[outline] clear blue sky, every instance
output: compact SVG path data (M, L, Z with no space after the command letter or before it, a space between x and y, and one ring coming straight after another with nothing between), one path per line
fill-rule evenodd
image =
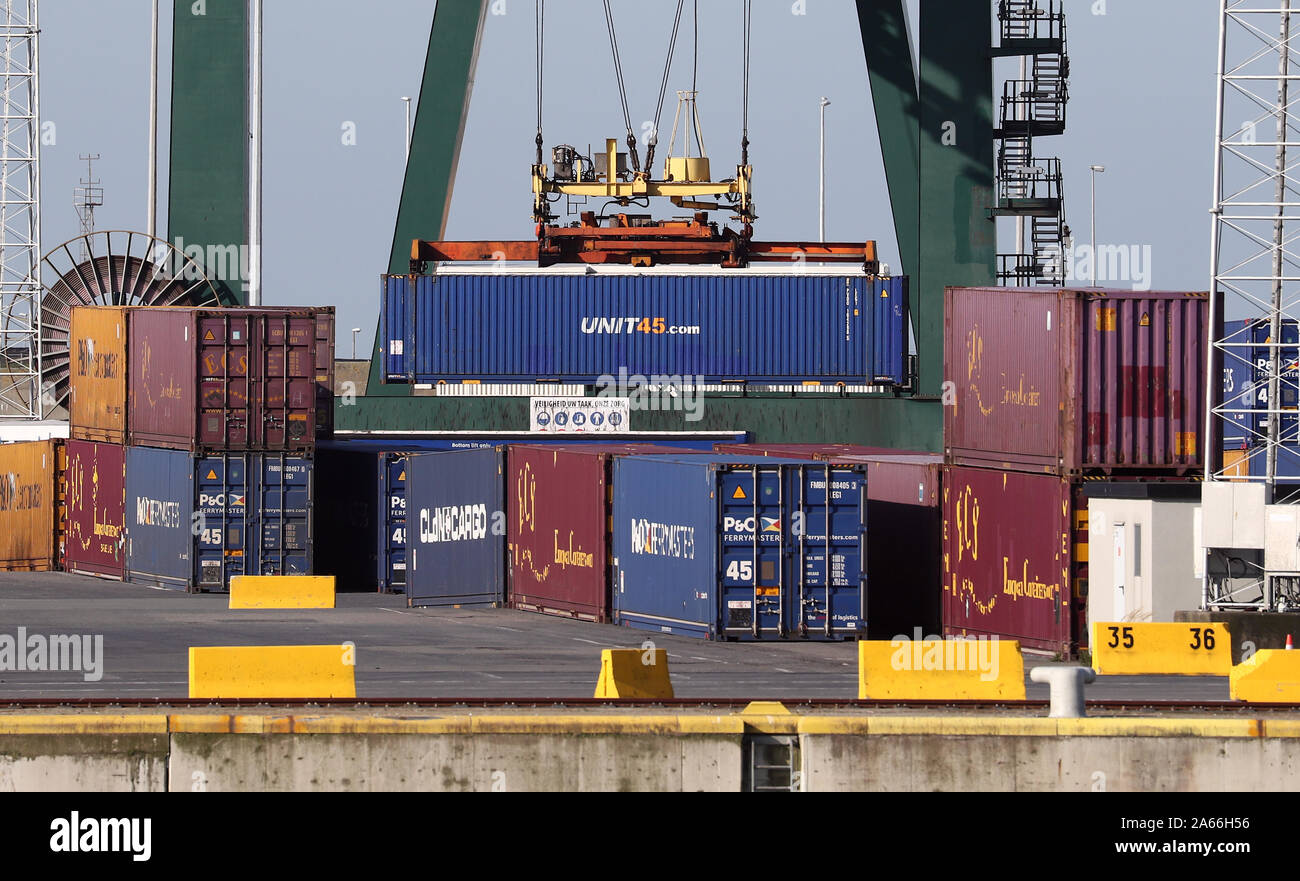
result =
M433 7L431 0L266 0L264 296L268 304L332 304L339 307L340 355L350 354L347 329L362 327L362 349L368 348L377 316L378 276L386 268L403 171L403 95L418 96ZM1085 242L1089 223L1088 165L1107 165L1098 187L1098 237L1100 242L1151 247L1155 288L1205 290L1208 278L1217 5L1207 0L1067 0L1072 71L1068 133L1039 143L1038 153L1065 160L1068 222ZM758 0L755 17L751 126L760 237L780 240L817 237L818 100L828 95L828 237L847 240L878 239L888 261L896 248L854 6L849 0L807 0L805 16L793 16L789 0ZM57 128L57 142L43 151L43 237L46 251L79 232L71 195L85 169L77 154L95 152L107 202L98 215L98 229L145 228L149 0L46 0L42 5L42 112ZM532 0L504 0L506 14L489 18L448 232L450 238L530 238L529 174L535 132ZM546 143L593 144L623 131L600 4L592 0L550 0ZM717 170L738 161L740 90L739 0L702 2L700 85L705 141ZM633 119L638 125L652 114L675 4L668 0L615 0ZM689 35L680 50L671 89L688 87ZM170 2L164 2L162 56L170 59ZM167 84L164 79L161 156L167 158ZM357 145L342 145L345 122L357 123ZM999 62L997 81L1016 75L1014 62ZM166 176L161 183L160 226L165 230ZM675 101L669 100L662 128L669 129Z

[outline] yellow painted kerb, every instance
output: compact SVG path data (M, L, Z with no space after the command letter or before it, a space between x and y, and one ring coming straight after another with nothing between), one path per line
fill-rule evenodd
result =
M236 576L231 579L229 609L238 610L281 609L335 609L336 582L334 576Z
M189 651L189 698L261 698L266 699L355 698L355 646L346 644L326 646L192 647Z

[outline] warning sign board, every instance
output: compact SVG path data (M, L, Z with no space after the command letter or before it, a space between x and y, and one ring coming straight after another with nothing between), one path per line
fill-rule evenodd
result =
M530 431L546 433L599 433L614 434L630 432L630 400L626 398L597 398L532 398L530 402Z

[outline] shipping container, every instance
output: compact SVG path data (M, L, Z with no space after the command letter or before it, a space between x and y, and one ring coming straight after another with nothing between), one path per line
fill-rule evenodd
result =
M505 452L499 449L413 455L407 460L408 545L407 598L410 607L491 607L503 605L506 597L507 541L504 488Z
M533 446L510 446L508 453L507 506L510 565L509 603L512 608L603 623L610 621L609 567L611 467L615 457L627 455L682 454L676 450L645 445Z
M862 466L715 455L694 457L642 456L618 458L614 464L614 602L616 623L635 628L713 639L856 638L865 635L868 613L865 607L867 538L866 469Z
M406 463L408 456L425 452L449 452L464 449L492 449L513 442L578 446L618 443L652 443L658 448L709 451L721 436L732 442L743 442L746 435L709 433L695 435L622 436L613 441L604 436L578 437L570 435L518 435L492 438L435 438L394 435L343 436L320 444L318 450L354 454L365 453L375 457L378 492L370 494L373 498L377 529L375 559L377 564L376 587L382 593L404 593L407 577L406 542Z
M1024 649L1073 658L1081 641L1087 599L1088 545L1087 499L1080 479L1011 471L948 466L943 475L943 507L944 577L943 610L944 635L959 637L996 637L1018 640Z
M1223 380L1223 392L1221 404L1225 411L1222 427L1224 450L1240 448L1252 435L1250 427L1255 424L1254 414L1247 412L1258 407L1255 391L1253 359L1254 351L1250 344L1253 336L1250 330L1251 321L1245 320L1225 321L1224 350L1222 356Z
M66 515L62 501L63 474L61 468L66 461L65 443L61 439L4 444L0 445L0 571L49 571L59 568L62 554L63 519Z
M198 456L182 451L135 447L127 450L127 579L133 583L194 591L226 591L235 575L309 575L314 573L311 519L314 467L311 459L283 454L225 454Z
M589 272L585 269L504 273L460 270L431 276L385 276L381 322L385 377L387 382L427 384L466 382L551 382L596 385L605 377L687 377L701 383L730 382L907 386L907 280L879 279L861 274L825 274L820 271L711 273L647 270Z
M1300 328L1295 321L1286 321L1281 326L1280 370L1278 392L1281 410L1290 411L1279 416L1279 439L1289 446L1296 447L1300 423L1296 412L1300 402L1300 364L1300 348L1296 344L1300 337ZM1253 341L1251 378L1255 413L1252 421L1255 431L1251 438L1268 438L1270 376L1273 351L1271 325L1267 319L1249 322L1249 332Z
M912 451L906 451L850 444L781 443L773 444L719 443L713 446L715 452L729 455L752 456L816 460L828 457L868 455L910 455Z
M69 362L70 384L68 403L71 436L78 439L122 444L126 443L128 307L73 308L71 313Z
M1206 353L1211 329L1207 293L989 288L949 288L946 293L945 330L946 377L953 385L955 405L945 407L945 444L949 463L1056 474L1190 472L1203 468L1205 445L1199 441L1205 425Z
M67 529L65 548L65 568L71 572L123 581L126 570L125 523L125 448L119 445L76 440L66 442L67 455L66 487Z
M867 581L868 637L874 640L889 640L901 635L912 639L917 628L926 636L941 633L943 580L942 504L943 456L930 454L871 454L844 456L818 456L836 464L865 465L868 503Z
M332 376L332 367L317 365L324 344L317 338L321 309L136 309L129 312L128 429L131 444L199 452L305 452L313 449L320 424L332 425L332 397L328 415L318 413L323 377Z

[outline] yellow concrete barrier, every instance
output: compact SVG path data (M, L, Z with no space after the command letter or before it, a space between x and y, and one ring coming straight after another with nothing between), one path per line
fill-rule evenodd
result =
M265 609L335 609L335 576L236 576L231 579L229 609L236 610Z
M595 691L595 698L634 699L674 698L674 694L669 673L667 651L660 649L602 649L600 676Z
M320 698L356 698L355 677L355 646L345 644L324 646L191 647L189 651L189 697L194 698L275 698L297 699Z
M1230 632L1223 623L1171 623L1101 622L1092 624L1091 645L1092 667L1100 675L1142 675L1155 674L1228 676L1232 669L1232 652Z
M859 641L859 699L867 700L1026 700L1026 691L1023 658L1018 641L1007 640L950 640Z
M1231 668L1230 681L1230 699L1252 702L1294 703L1300 702L1300 651L1272 650L1258 651L1249 661ZM1274 722L1270 719L1267 724L1273 726Z

